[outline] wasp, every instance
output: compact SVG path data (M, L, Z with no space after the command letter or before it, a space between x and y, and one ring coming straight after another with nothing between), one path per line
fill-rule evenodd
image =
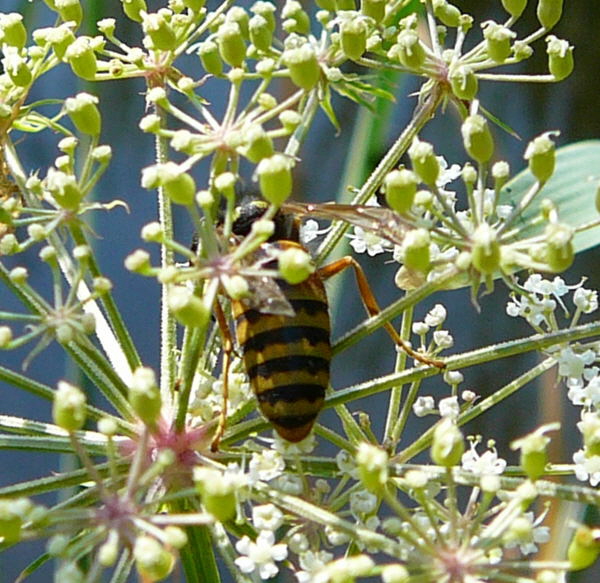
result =
M349 267L353 268L362 300L369 315L379 314L380 309L361 266L349 255L316 270L299 284L290 284L282 279L258 276L249 278L251 293L243 299L231 299L231 308L237 344L241 352L243 363L260 410L282 438L290 442L299 442L309 434L323 405L330 378L331 345L329 307L324 284L325 280ZM386 208L328 203L320 204L287 203L273 216L274 230L272 236L255 251L252 260L268 270L278 270L277 253L293 247L307 252L300 239L300 224L304 215L343 220L377 232L392 241L401 241L403 234L409 227L398 214ZM253 201L238 208L232 227L232 238L238 242L250 233L253 222L264 215L268 205L261 201ZM401 339L391 323L384 325L393 340L415 359L427 365L443 368L443 363L416 352ZM217 318L224 337L224 376L226 380L233 344L223 312L218 307ZM213 443L215 449L224 428L226 393L220 427Z

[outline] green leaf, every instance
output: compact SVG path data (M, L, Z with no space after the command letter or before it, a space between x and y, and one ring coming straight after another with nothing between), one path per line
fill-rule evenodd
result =
M328 85L325 90L325 94L323 98L320 102L320 106L327 116L332 124L336 129L337 134L341 131L341 127L338 121L331 103L331 94Z
M580 142L558 149L556 153L556 166L554 174L534 200L525 210L516 223L519 228L519 239L542 234L545 224L530 224L539 216L543 199L549 199L554 203L558 210L560 220L576 229L584 225L600 220L600 216L595 206L596 192L600 183L600 139ZM527 168L509 181L502 190L499 200L501 204L515 204L536 181ZM574 243L576 252L580 252L595 246L600 242L600 227L596 225L591 228L576 233Z

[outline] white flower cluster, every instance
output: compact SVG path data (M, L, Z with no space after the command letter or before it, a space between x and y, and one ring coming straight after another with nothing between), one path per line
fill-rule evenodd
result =
M560 348L555 355L558 366L558 374L565 380L568 390L568 398L573 404L582 408L581 419L577 426L582 435L584 446L573 455L576 477L580 480L589 481L592 486L600 485L600 404L600 367L594 364L600 359L596 345L583 347L566 345ZM537 331L544 332L557 330L558 326L555 311L559 305L567 316L569 311L564 299L568 293L573 291L571 300L574 307L574 313L568 325L574 327L582 314L590 314L598 309L598 295L596 291L582 287L583 282L572 286L568 285L558 276L551 280L543 279L541 275L536 274L529 277L524 286L526 293L508 303L507 310L508 315L524 317Z

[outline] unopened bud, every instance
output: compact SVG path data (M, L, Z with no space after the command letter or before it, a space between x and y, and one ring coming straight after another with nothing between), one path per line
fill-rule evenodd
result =
M454 466L460 462L464 449L464 440L461 432L454 422L447 417L442 419L434 429L433 438L430 454L433 461L438 465L444 467L450 467Z
M3 43L10 46L20 49L24 48L27 41L27 31L23 23L23 15L15 12L6 14L4 13L0 14L0 35Z
M185 326L194 327L203 327L207 325L210 315L210 311L201 299L191 289L180 286L175 286L169 290L168 303L169 309L180 323Z
M65 99L65 110L79 131L88 135L95 136L99 135L101 127L101 120L100 113L97 107L98 99L96 96L86 93L80 93L74 97Z
M279 152L270 157L262 159L258 165L256 172L258 177L261 194L267 201L275 205L279 206L290 196L292 189L291 160Z
M207 73L217 76L221 76L223 69L223 62L221 58L217 44L210 40L200 43L197 53L201 61L203 67Z
M136 568L143 579L149 581L159 581L167 577L173 569L175 564L175 557L168 551L154 538L146 535L145 535L136 537L133 553Z
M433 0L433 8L435 17L446 26L455 28L459 26L461 14L459 9L445 0Z
M71 43L66 50L65 57L74 73L76 75L86 80L93 80L96 74L98 65L96 55L93 46L92 38L85 36L80 36Z
M496 232L488 223L483 223L478 226L473 235L472 240L472 255L471 260L474 267L482 274L491 274L499 268L501 255L500 245L497 239Z
M365 16L372 18L376 23L380 23L383 19L385 15L386 0L361 0L361 13Z
M264 158L272 156L274 152L273 143L269 135L265 131L262 126L256 124L251 126L245 134L246 147L245 148L245 155L252 163L257 163Z
M359 445L356 455L356 461L360 479L367 490L376 493L380 492L386 485L388 478L388 456L385 451L376 446L364 442Z
M365 21L359 18L355 18L350 20L345 20L340 27L340 36L342 49L347 58L355 60L359 59L366 50L367 36L367 27Z
M202 502L207 512L211 514L218 520L222 522L229 520L235 516L236 510L235 490L233 481L227 479L222 473L215 469L204 467L194 467L193 478L197 489L202 497Z
M147 425L153 426L156 422L160 414L162 406L162 401L159 387L158 387L154 371L148 367L139 367L134 371L129 390L128 399L133 409L140 419Z
M318 83L320 75L320 68L315 51L310 44L306 43L300 47L286 50L283 54L283 62L288 67L292 82L300 88L306 91L310 90Z
M169 51L175 48L177 43L175 32L171 24L167 19L163 12L142 14L143 22L143 28L144 32L150 40L154 49Z
M314 272L315 267L309 254L301 249L296 247L291 247L281 252L278 257L279 270L284 280L291 285L299 284L308 278L310 274Z
M439 176L440 170L439 162L434 152L432 144L419 140L415 138L408 151L414 171L424 184L434 186Z
M569 546L567 554L571 570L575 571L584 569L592 565L597 559L600 552L600 534L597 529L592 529L585 525L581 525L576 530Z
M537 17L541 25L547 30L552 29L562 16L563 4L563 0L538 0L537 13Z
M68 22L74 22L78 26L80 25L83 19L83 11L79 0L54 0L55 6L63 21Z
M127 17L134 21L138 22L142 22L143 18L141 12L147 12L147 6L145 0L121 0L123 8L123 10Z
M217 42L220 55L224 62L233 67L241 67L246 56L246 47L242 33L238 24L234 22L225 22L219 29L217 35Z
M475 160L480 163L486 163L492 157L494 150L494 144L491 132L487 121L481 115L475 114L467 117L461 127L461 131L463 138L463 143L468 154Z
M422 68L426 58L426 52L417 33L413 30L402 30L398 35L396 44L393 45L388 52L388 57L399 62L408 69L418 71Z
M403 263L408 269L418 271L425 273L429 270L430 264L430 243L431 241L429 231L422 228L410 230L406 235L402 245L403 257Z
M527 4L527 0L501 0L503 6L506 11L514 18L518 18L523 12Z
M464 100L472 100L477 95L478 87L478 81L476 75L470 67L466 66L459 66L451 69L449 76L450 84L454 95L458 98Z
M554 171L556 155L555 150L555 143L551 138L553 134L550 132L547 132L537 137L528 144L523 158L528 161L530 171L539 182L544 183L551 177Z
M568 41L558 39L555 35L550 35L546 38L547 46L547 50L550 72L558 82L568 77L572 72L574 68L573 50L573 46L569 45Z
M86 399L85 395L81 389L64 381L59 381L57 390L54 395L53 408L53 420L56 425L70 432L81 429L85 423L86 417Z

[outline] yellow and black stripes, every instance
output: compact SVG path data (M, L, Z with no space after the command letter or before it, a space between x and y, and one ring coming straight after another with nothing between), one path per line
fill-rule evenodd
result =
M296 285L280 284L294 311L294 316L266 314L250 308L238 301L232 302L238 341L243 354L244 364L262 412L284 439L294 442L300 441L309 433L322 406L328 385L331 354L328 306L323 283L316 273L300 284Z

